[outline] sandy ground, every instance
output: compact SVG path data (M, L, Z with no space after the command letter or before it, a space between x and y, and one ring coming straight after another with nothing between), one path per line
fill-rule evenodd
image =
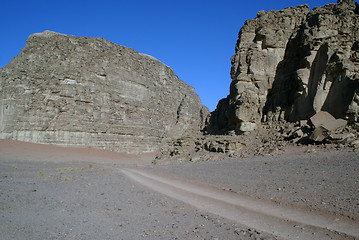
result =
M314 209L337 213L347 217L354 218L359 221L359 156L357 152L347 151L297 152L295 154L291 153L278 155L270 155L250 158L228 159L221 161L190 163L173 164L151 168L155 171L178 176L187 179L214 184L220 188L243 193L260 198L269 199L283 203L292 204L305 207L310 207Z
M126 171L134 170L177 179L182 182L205 185L205 189L213 188L236 195L240 194L257 200L275 203L283 206L344 219L353 224L358 224L359 214L359 159L357 153L347 151L305 152L240 159L225 159L221 161L173 164L162 166L153 166L149 165L154 155L137 156L90 149L73 149L4 140L0 140L0 239L286 239L276 232L267 232L239 221L226 217L222 214L180 198L187 195L180 192L177 185L172 187L173 194L164 194L139 181L126 175ZM318 237L317 239L359 239L330 230L326 238ZM189 199L196 197L201 188L194 188L194 195L188 195ZM321 234L314 229L312 233L314 239ZM294 224L293 228L305 228L298 224ZM154 181L153 185L158 188L161 184ZM203 197L203 203L210 198ZM178 197L173 199L177 191Z

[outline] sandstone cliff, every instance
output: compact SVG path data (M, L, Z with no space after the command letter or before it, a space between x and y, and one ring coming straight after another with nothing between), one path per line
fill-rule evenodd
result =
M337 4L329 4L323 7L314 8L311 12L307 4L278 11L259 12L256 19L246 21L239 33L235 54L232 58L230 93L227 98L220 100L216 109L212 114L207 125L208 133L225 133L229 131L240 133L254 130L263 122L276 122L285 120L293 122L308 119L316 113L323 111L329 112L333 117L347 119L350 124L358 123L359 107L359 5L352 0L339 0Z
M180 137L188 131L199 131L203 126L204 119L208 111L201 103L193 88L179 80L172 69L150 56L136 52L132 49L115 44L101 38L93 38L77 37L46 31L30 36L22 52L0 71L0 138L5 138L38 143L46 143L70 146L82 146L130 152L158 151L161 141Z

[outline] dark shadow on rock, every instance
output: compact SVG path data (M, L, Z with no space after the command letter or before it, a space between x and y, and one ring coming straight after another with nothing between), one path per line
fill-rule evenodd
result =
M359 79L349 79L346 75L345 71L337 54L333 54L329 61L329 68L327 71L327 77L326 81L331 81L332 83L329 92L325 101L323 105L322 110L330 113L336 118L345 118L348 114L349 106L353 100L355 92L359 87ZM342 91L338 91L338 89L342 89ZM351 122L351 118L349 115L349 119Z
M234 110L233 104L229 104L230 99L228 97L220 100L217 105L216 109L210 115L207 121L206 126L204 130L205 133L210 134L220 135L224 135L229 131L233 130L236 128L236 124L233 120L235 115Z
M303 43L305 35L303 29L300 29L295 37L289 40L283 60L278 64L274 81L272 87L269 91L263 113L262 121L280 121L283 115L286 121L295 122L301 120L306 120L320 110L327 111L336 118L346 118L350 113L348 109L359 86L359 79L354 79L347 76L346 67L343 58L337 51L335 47L331 49L331 45L324 41L317 51L310 50L310 46ZM303 79L298 74L301 70L305 72L310 71L309 78ZM312 63L308 62L306 58L311 54L316 54ZM313 44L320 44L320 42L312 43Z
M296 37L292 38L288 41L285 53L284 58L278 65L276 71L275 78L272 87L269 91L267 97L265 107L264 106L262 121L278 121L284 119L275 119L274 116L283 116L283 114L276 114L277 111L285 112L284 118L288 121L294 121L290 113L293 111L292 107L295 100L298 96L298 93L304 90L297 80L296 75L296 70L307 67L307 63L302 60L307 54L309 50L307 46L298 47L301 43L303 35L303 30L299 30Z

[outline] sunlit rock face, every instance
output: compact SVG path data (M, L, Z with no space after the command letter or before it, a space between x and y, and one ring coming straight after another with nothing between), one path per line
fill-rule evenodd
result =
M204 119L208 111L201 103L193 88L179 79L172 69L151 56L139 53L132 49L118 45L101 38L93 38L77 37L47 31L31 35L21 53L2 69L0 69L0 138L5 138L38 143L45 143L69 146L91 147L128 152L150 152L158 150L162 142L167 139L180 137L190 131L199 131L203 126Z
M232 59L230 95L219 102L217 108L212 114L207 126L208 132L225 132L233 130L240 133L254 130L261 122L296 121L309 118L319 111L326 111L337 118L345 118L351 123L358 122L359 100L359 11L358 4L351 0L339 0L337 4L329 4L323 7L314 8L311 12L307 4L278 11L259 12L256 19L247 20L239 33L239 37L236 46L236 52Z

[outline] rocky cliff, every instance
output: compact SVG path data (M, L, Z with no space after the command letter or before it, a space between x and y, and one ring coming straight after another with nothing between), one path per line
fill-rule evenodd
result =
M172 69L150 56L136 52L132 49L115 44L101 38L93 38L77 37L47 31L31 35L21 53L2 69L0 69L0 138L5 138L38 143L47 143L70 146L83 146L129 152L157 151L163 140L180 137L188 131L199 131L203 126L204 119L208 111L201 103L193 88L177 78Z
M329 4L323 7L314 8L311 12L307 5L292 7L279 11L260 11L255 19L247 20L241 29L232 60L230 93L227 98L220 100L216 109L212 114L207 125L208 133L225 133L231 131L241 133L254 130L263 122L270 122L287 121L294 122L307 119L321 111L326 111L336 118L345 118L350 124L358 123L359 107L359 5L352 0L339 0L337 4Z

